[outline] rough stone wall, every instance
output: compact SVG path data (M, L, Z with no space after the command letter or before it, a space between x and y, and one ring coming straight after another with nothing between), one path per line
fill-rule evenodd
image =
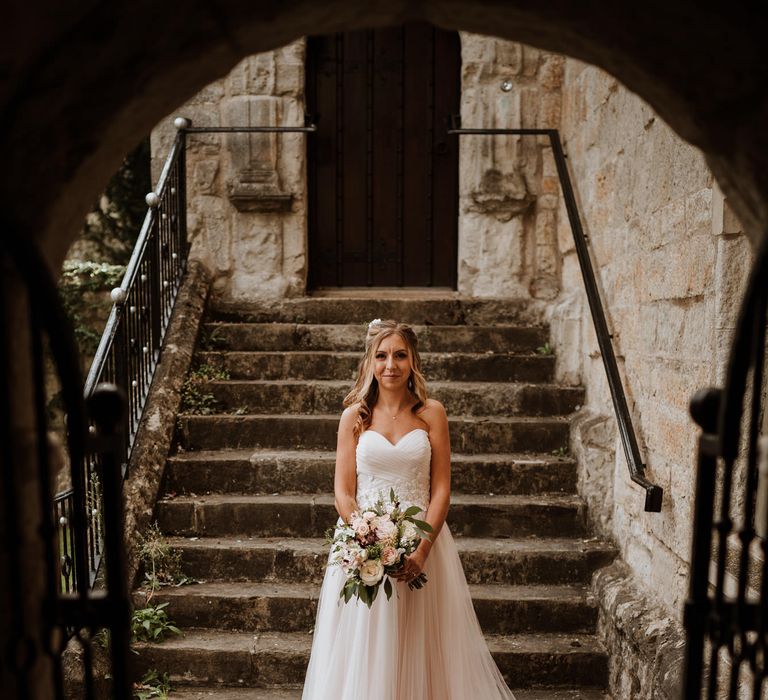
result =
M559 273L557 239L558 182L548 140L541 136L460 136L460 189L458 290L466 295L553 299L559 292ZM461 33L462 53L461 119L464 128L557 128L560 120L561 89L564 61L562 56L513 42L474 34Z
M601 70L570 59L565 64L561 128L570 167L630 407L650 479L665 488L662 513L643 513L644 493L630 481L622 447L614 427L613 410L565 212L558 217L558 239L562 262L562 293L549 310L560 381L584 383L586 402L573 431L573 447L580 460L580 489L589 503L591 516L597 528L615 540L642 594L672 618L680 620L688 583L697 430L688 413L688 401L696 389L722 381L723 368L750 261L750 246L699 152L679 139L650 107ZM602 625L609 645L617 631ZM604 618L610 622L612 607L604 609ZM639 692L621 697L647 697ZM651 666L659 660L645 659Z
M191 257L202 261L213 274L213 294L229 299L280 298L304 293L306 281L306 247L305 136L297 133L278 134L192 134L188 135L188 229L192 244ZM299 40L277 50L248 57L237 65L226 77L209 85L157 126L152 132L153 182L157 180L175 134L173 119L180 115L190 118L194 126L303 126L304 108L304 40Z

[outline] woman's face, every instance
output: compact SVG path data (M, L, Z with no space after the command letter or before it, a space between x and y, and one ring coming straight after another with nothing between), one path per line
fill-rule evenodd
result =
M404 386L406 387L411 374L411 365L406 344L403 338L397 333L393 333L382 340L374 355L374 376L379 383L380 387L394 390Z

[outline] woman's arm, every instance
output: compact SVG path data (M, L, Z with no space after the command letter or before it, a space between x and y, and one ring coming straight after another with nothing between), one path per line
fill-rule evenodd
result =
M357 410L352 407L347 407L343 412L339 423L337 443L335 473L334 482L335 508L344 521L349 522L350 514L358 509L356 498L356 439L353 432L353 427L357 417Z

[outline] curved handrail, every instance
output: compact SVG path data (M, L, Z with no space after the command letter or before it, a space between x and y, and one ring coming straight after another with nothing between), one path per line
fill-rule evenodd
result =
M664 488L650 482L645 475L645 465L640 454L637 440L620 375L607 323L577 206L575 194L568 171L566 160L558 130L554 129L466 129L460 127L460 118L452 116L449 134L464 135L502 135L545 136L549 138L558 174L589 305L611 395L617 422L629 470L631 480L641 486L645 491L644 511L660 513Z

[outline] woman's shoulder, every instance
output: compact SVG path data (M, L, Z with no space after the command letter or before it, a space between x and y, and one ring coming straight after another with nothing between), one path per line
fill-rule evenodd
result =
M343 425L349 424L353 424L357 419L360 413L359 406L358 404L352 404L344 409L340 417L340 423Z
M442 421L447 419L447 415L443 404L439 401L433 398L428 398L423 406L418 409L415 414L422 420L431 425L437 421Z

